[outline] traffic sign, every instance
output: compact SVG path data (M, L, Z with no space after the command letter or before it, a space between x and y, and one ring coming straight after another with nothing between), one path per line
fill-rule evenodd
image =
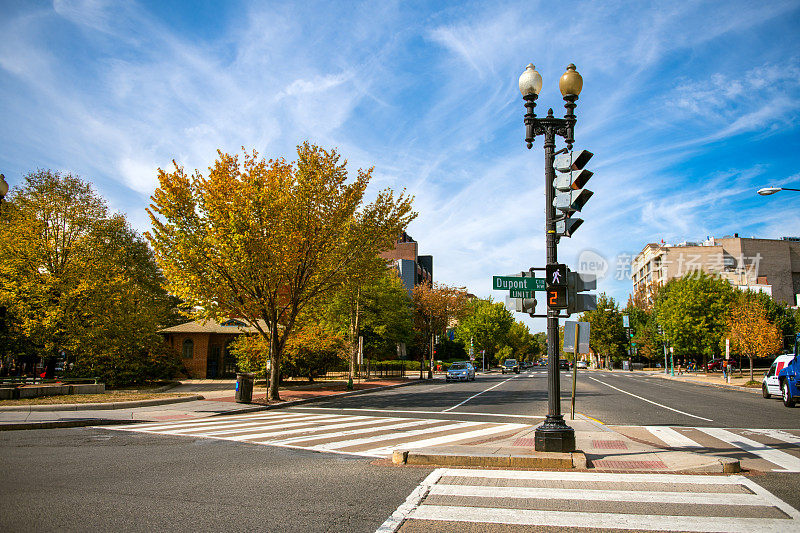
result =
M493 276L493 290L510 290L514 289L532 291L544 291L546 287L545 286L545 278L520 277L510 276Z
M509 290L509 298L521 298L526 299L531 298L535 298L533 291L520 290L516 289Z

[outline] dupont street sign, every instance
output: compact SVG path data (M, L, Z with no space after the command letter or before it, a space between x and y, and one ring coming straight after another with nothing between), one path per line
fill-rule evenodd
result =
M512 289L528 291L545 291L545 279L543 278L522 277L508 276L493 276L493 290L512 290Z

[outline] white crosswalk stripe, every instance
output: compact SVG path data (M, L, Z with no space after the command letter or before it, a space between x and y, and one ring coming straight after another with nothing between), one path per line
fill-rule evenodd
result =
M511 434L532 427L525 424L391 417L293 412L277 410L243 415L210 417L211 418L169 422L159 422L103 427L107 429L167 435L205 438L252 443L373 457L389 457L395 448L409 449L453 443L466 443L492 435L507 433Z
M662 444L669 448L718 454L727 450L748 452L740 460L743 468L759 470L764 470L764 465L774 465L768 470L784 472L800 472L800 430L793 430L730 428L647 426L642 427L656 439L648 439L657 444ZM631 436L636 436L636 426L624 426L616 429ZM760 464L752 463L756 459L762 460Z
M431 473L377 531L387 533L407 528L411 531L431 529L430 522L456 522L476 524L488 529L494 525L559 528L577 528L619 530L722 532L774 531L779 533L800 528L800 513L752 481L742 476L717 477L664 474L623 474L580 472L542 472L440 468Z

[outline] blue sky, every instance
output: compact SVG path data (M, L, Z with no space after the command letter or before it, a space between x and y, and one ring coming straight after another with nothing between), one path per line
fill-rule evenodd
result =
M576 146L596 153L588 167L596 173L586 187L596 192L580 216L586 221L572 239L562 239L558 257L572 266L586 249L606 258L610 270L599 286L624 304L631 287L629 279L616 279L618 259L637 254L647 242L696 240L729 234L770 238L800 234L799 198L787 192L760 198L754 191L765 185L800 187L797 161L800 150L800 2L346 2L113 2L93 1L17 2L6 0L0 6L0 168L13 188L24 174L42 168L73 172L88 181L140 231L149 227L144 209L156 184L156 168L167 168L172 160L204 172L219 150L234 152L243 146L266 155L293 157L294 147L304 140L339 149L353 168L375 166L372 193L386 186L411 192L420 215L409 229L424 254L433 254L435 280L499 299L503 294L491 291L491 276L544 265L543 210L543 154L541 138L530 151L524 147L523 107L516 80L530 61L545 78L537 112L564 114L557 80L571 61L585 80L577 109Z

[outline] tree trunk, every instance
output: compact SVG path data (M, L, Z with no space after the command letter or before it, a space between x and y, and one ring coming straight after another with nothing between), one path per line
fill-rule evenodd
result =
M273 401L280 401L279 391L280 371L280 355L278 341L278 332L277 323L272 322L270 329L270 376L268 392L268 400Z
M750 365L750 381L754 381L753 374L753 358L752 356L748 356Z
M359 305L360 301L360 286L357 291L355 306L355 314L351 321L351 352L349 370L349 382L352 382L355 375L355 369L358 353L358 338L360 323L360 309Z

